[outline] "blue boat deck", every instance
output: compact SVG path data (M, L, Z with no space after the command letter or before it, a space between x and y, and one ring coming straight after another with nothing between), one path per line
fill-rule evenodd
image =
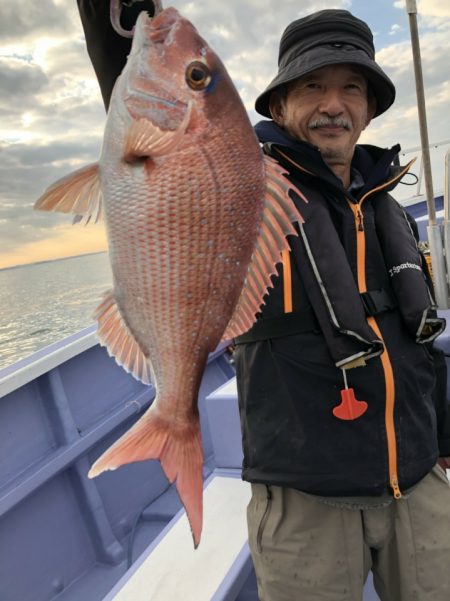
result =
M91 480L86 477L90 465L119 435L129 428L154 399L154 388L140 384L119 367L96 342L93 327L78 333L0 372L0 601L100 601L127 570L130 550L135 559L167 525L181 507L177 496L168 483L157 460L134 464ZM201 387L199 399L205 458L205 479L215 468L211 438L204 408L205 397L234 375L225 348L221 348L210 356Z

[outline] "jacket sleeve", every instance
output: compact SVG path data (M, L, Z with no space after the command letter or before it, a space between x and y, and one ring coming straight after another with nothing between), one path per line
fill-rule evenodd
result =
M439 455L443 457L450 457L450 398L447 380L447 375L446 354L434 345L430 349L434 362L436 378L436 382L433 394L435 403L437 418L438 435Z
M122 37L115 32L111 24L109 12L110 0L77 0L78 7L86 41L87 50L98 80L106 111L108 107L114 83L124 66L131 47L131 39Z
M437 418L439 455L443 457L450 457L450 392L448 386L446 356L443 350L438 347L439 342L435 342L427 346L433 359L435 370L436 382L433 394ZM430 290L434 293L433 281L426 260L421 252L422 267ZM417 224L411 215L406 212L411 227L417 242L419 238Z

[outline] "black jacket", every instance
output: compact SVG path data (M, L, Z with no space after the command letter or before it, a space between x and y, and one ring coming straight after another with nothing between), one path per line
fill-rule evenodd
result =
M435 368L426 340L430 340L442 330L443 323L435 318L415 242L402 208L387 194L403 175L390 164L399 148L390 151L358 146L352 166L362 175L364 185L351 196L323 161L318 150L308 144L292 141L272 123L265 122L256 128L266 150L288 169L289 176L309 200L308 210L299 202L299 207L310 224L308 248L301 236L290 238L292 250L288 264L281 265L255 328L257 335L252 342L251 333L237 342L236 361L244 450L244 478L250 481L290 486L310 493L324 495L380 495L392 487L396 492L410 488L432 468L438 456L436 413L434 404ZM356 420L339 420L332 412L339 405L344 382L341 366L346 366L345 352L348 358L365 356L366 365L346 371L349 386L353 388L357 399L368 402L368 410ZM323 257L319 269L323 286L330 292L333 308L346 322L346 328L338 328L331 318L325 320L326 308L317 291L317 273L311 274L312 258ZM359 323L364 310L364 296L356 299L353 289L361 285L362 278L369 296L364 319L367 330ZM396 265L402 284L401 289L393 285L392 254L402 256L404 252L410 253ZM415 327L423 309L418 297L427 305L426 316L428 327L420 333ZM292 287L291 300L286 302L286 272ZM289 322L290 333L281 325L278 333L274 325L276 320ZM261 326L266 320L269 324L269 336L261 335ZM365 258L360 258L361 238L364 242ZM286 316L286 305L290 305L290 315ZM390 247L397 240L397 248Z

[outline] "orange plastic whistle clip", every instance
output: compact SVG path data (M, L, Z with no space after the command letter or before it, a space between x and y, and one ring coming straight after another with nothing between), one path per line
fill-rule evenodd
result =
M341 391L341 404L334 408L333 411L334 416L343 420L355 420L364 414L368 408L368 404L364 401L360 401L355 398L354 391L352 388L347 388Z

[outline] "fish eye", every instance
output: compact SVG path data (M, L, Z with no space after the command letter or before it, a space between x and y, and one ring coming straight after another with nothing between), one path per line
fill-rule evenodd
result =
M211 82L212 76L211 72L207 66L202 62L198 61L194 61L187 66L186 73L186 81L190 88L194 90L202 90L206 88L209 84Z

